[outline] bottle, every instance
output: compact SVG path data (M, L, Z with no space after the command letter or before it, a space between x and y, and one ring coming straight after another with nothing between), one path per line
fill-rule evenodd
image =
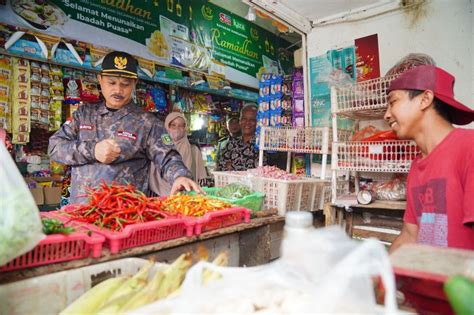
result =
M306 211L288 211L285 216L284 234L281 247L281 258L289 263L294 263L298 264L298 260L303 254L306 248L306 242L310 237L311 232L314 231L313 222L313 217L311 213Z

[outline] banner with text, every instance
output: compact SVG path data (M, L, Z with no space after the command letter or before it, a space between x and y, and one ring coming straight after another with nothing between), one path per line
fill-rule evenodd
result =
M2 22L19 26L24 26L43 33L75 39L99 46L125 51L146 59L150 59L165 64L173 64L196 70L211 72L215 69L225 69L224 73L227 79L247 85L257 85L257 78L260 73L282 70L288 73L293 64L293 53L283 48L291 45L274 34L261 28L236 15L205 0L72 0L47 0L41 1L11 0L5 10L1 8L0 17Z

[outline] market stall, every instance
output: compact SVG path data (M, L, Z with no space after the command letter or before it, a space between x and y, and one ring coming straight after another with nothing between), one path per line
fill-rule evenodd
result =
M87 208L69 204L71 168L55 162L47 156L48 138L65 123L71 122L74 111L86 104L95 104L101 101L100 87L96 76L100 71L104 56L114 49L125 49L132 53L137 61L139 82L133 97L138 106L162 119L168 112L177 111L184 113L189 123L188 136L200 145L204 160L209 170L214 168L215 144L225 133L225 123L228 117L237 116L244 103L257 101L258 78L266 71L287 71L291 66L291 56L279 46L289 46L286 42L274 34L206 1L175 4L168 2L157 11L158 2L130 10L108 4L71 5L60 2L32 3L13 1L1 5L0 15L2 88L0 118L0 127L5 129L13 145L12 155L27 184L34 201L41 209L44 228L54 230L33 249L2 266L2 276L13 279L24 272L31 275L66 268L128 256L142 256L163 248L178 247L177 252L183 249L183 244L193 244L201 240L215 237L234 240L250 238L245 231L261 227L268 229L273 223L281 221L269 207L257 215L264 218L250 220L250 211L260 211L264 195L252 195L239 201L234 198L223 209L214 202L206 208L213 214L201 213L192 220L191 213L181 213L181 217L160 214L161 199L151 200L144 206L126 204L133 196L107 204L106 212L97 213L98 204L92 204L93 200L102 200L101 207L111 200L104 196L91 196ZM238 243L232 245L232 264L264 262L270 259L268 249L264 250L265 255L239 259ZM240 23L232 34L216 33L216 29L225 29L232 19ZM251 36L253 42L247 41L243 47L230 45L235 36ZM214 13L219 10L230 20L214 18ZM187 199L172 207L177 209L193 202ZM261 241L270 244L268 230ZM131 24L123 19L123 13L133 20ZM128 213L119 217L107 211ZM36 17L31 13L42 11L42 15ZM274 244L272 257L278 257ZM213 181L210 176L209 181L201 183L211 185ZM125 22L131 29L122 28ZM108 23L104 30L100 23ZM232 61L227 57L230 52L233 56ZM109 14L99 14L101 9Z
M244 0L249 14L244 18L209 1L152 1L134 5L111 1L74 3L52 0L36 3L13 1L0 5L0 126L11 135L15 164L25 177L7 189L8 204L23 205L17 215L32 220L10 230L36 232L28 243L21 236L7 240L14 245L1 248L10 258L0 264L0 297L6 301L0 308L0 313L33 313L51 301L46 313L107 312L139 314L220 313L339 313L343 312L403 314L407 312L472 314L472 250L442 250L429 246L405 246L390 257L386 249L400 233L407 195L406 175L421 150L414 141L399 138L383 120L388 107L387 88L400 74L391 67L407 53L429 53L465 80L467 71L456 60L469 60L463 35L472 19L469 0L448 5L440 1L368 1L368 7L355 2L344 8L302 0L300 6L291 1ZM170 196L150 197L128 183L105 183L87 190L87 203L69 204L70 167L50 161L46 153L49 137L83 105L102 101L97 75L106 54L118 49L130 52L137 61L139 82L133 97L138 106L163 120L168 113L181 112L187 120L187 136L199 145L210 177L201 183L206 196L188 192ZM256 129L248 143L255 168L233 169L237 156L228 156L223 169L215 157L220 138L227 136L226 123L250 105L256 112ZM256 13L260 19L273 20L276 34L249 22ZM448 46L456 48L447 54L438 49L438 40L428 30L437 29ZM454 89L461 98L468 99L466 83L473 81L470 76ZM14 199L12 186L21 190L26 180L29 191ZM40 240L39 221L51 234ZM29 195L42 211L39 217ZM301 37L293 43L283 39ZM25 249L15 255L16 246Z
M0 275L0 283L3 284L57 272L115 260L129 257L152 258L156 261L163 262L172 261L184 252L198 253L199 249L206 248L211 258L216 256L220 252L225 251L229 253L229 266L254 266L266 263L279 257L279 248L281 243L284 217L273 216L266 218L257 218L246 224L240 224L219 229L188 237L183 237L122 250L118 253L112 254L108 248L104 246L97 258L90 255L86 257L59 263L45 264L32 268L17 268L11 267L12 270L1 270Z

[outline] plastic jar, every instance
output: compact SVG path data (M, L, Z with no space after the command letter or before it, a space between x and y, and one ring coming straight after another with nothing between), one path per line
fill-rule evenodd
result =
M307 249L306 244L311 232L314 231L313 221L313 217L311 213L306 211L288 211L285 216L284 235L281 247L281 257L286 260L291 261L295 259L297 260L303 251Z

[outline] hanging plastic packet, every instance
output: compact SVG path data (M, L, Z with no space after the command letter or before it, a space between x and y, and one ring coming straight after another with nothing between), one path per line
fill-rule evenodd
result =
M161 88L157 87L153 87L150 92L154 103L155 105L156 111L161 113L166 112L167 107L166 92Z
M80 93L80 98L85 102L92 103L96 103L100 101L100 95L98 87L98 83L96 79L92 76L88 75L80 80L81 84L79 85L81 86Z
M65 100L70 101L79 101L81 100L80 95L80 90L81 92L80 85L80 80L76 80L71 78L66 78L64 79L65 93Z
M2 206L2 214L0 217L0 266L5 264L16 257L33 249L39 241L44 238L41 221L38 209L35 202L15 164L5 147L3 143L0 143L0 158L2 162L0 165L0 178L2 178L2 184L0 190L0 203Z

